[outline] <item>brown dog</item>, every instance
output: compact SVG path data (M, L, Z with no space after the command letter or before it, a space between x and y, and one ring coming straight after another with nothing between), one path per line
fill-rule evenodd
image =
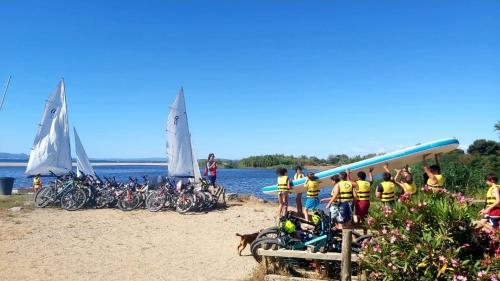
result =
M247 245L252 243L257 237L259 233L260 232L256 232L256 233L242 235L238 233L236 233L236 236L238 236L241 238L239 244L237 248L239 253L239 255L240 257L243 250Z

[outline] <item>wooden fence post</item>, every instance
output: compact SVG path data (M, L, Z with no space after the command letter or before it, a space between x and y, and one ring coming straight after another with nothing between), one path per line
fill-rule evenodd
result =
M342 253L341 266L341 281L351 281L351 255L352 247L351 249L352 239L352 230L350 229L343 229L342 232L342 250L341 255Z

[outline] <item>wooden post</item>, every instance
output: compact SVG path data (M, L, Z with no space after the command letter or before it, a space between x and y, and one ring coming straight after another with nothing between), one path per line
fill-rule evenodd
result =
M341 255L342 253L341 266L341 281L351 281L351 255L352 247L351 249L352 239L352 230L350 229L343 229L342 232L342 250Z

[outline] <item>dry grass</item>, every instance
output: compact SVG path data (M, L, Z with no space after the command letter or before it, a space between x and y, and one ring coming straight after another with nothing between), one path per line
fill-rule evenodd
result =
M7 209L18 206L23 208L24 209L32 209L34 208L33 195L31 194L20 194L18 195L0 195L0 209Z
M255 268L249 278L244 280L245 281L260 281L264 280L267 273L266 269L263 263L259 263Z

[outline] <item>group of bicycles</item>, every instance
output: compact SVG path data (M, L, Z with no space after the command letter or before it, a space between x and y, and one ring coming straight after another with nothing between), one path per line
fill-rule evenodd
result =
M335 252L340 253L342 249L342 229L337 228L334 221L324 211L318 210L312 216L311 222L289 212L280 218L278 225L260 231L257 237L251 245L251 253L255 260L260 263L263 258L259 253L259 249L270 250L276 250L280 249L317 252L325 253L330 252ZM307 268L311 266L311 261L304 259L273 257L271 261L289 269L295 267ZM371 239L372 235L362 235L354 231L352 231L353 238L351 246L352 253L360 253L364 242ZM326 272L339 272L337 268L341 265L334 262L328 261L320 264Z
M65 210L73 211L85 208L118 208L123 211L129 211L140 208L145 208L152 212L171 209L183 214L197 211L202 212L216 209L221 203L225 206L225 189L222 185L211 186L203 177L198 184L189 179L184 179L160 177L154 184L145 175L141 184L137 178L129 177L128 183L118 183L114 177L105 177L101 178L97 176L85 175L78 176L72 172L62 176L52 175L56 178L48 185L44 186L35 193L35 206L41 208L58 205Z

